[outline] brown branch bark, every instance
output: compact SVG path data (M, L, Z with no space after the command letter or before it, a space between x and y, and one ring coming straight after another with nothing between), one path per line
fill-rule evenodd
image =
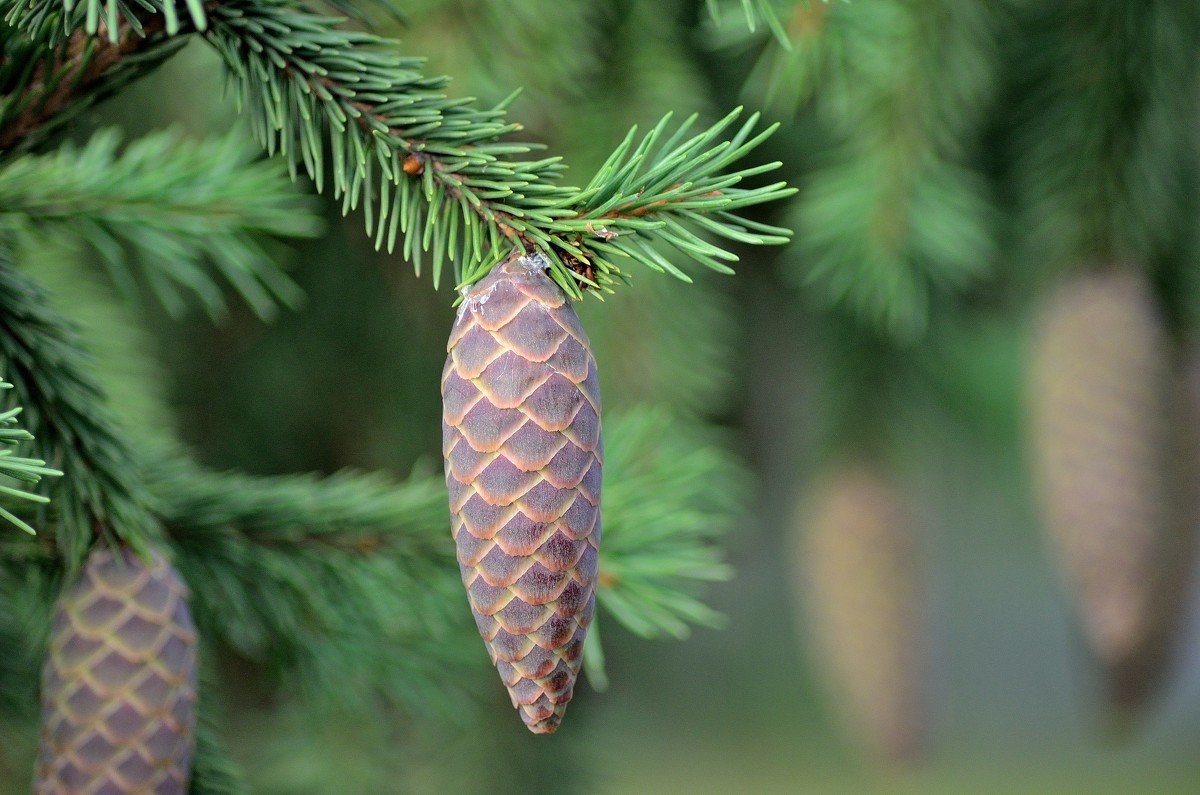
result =
M406 137L401 129L388 126L385 119L367 102L345 99L344 103L360 112L354 119L369 137L373 132L372 120L388 128L392 135L404 141L409 154L402 162L402 172L413 178L419 178L427 167L438 171L444 170L445 166L438 157L421 150L419 141ZM490 220L496 224L503 235L510 240L532 245L532 240L508 223L513 218L510 214L489 208L485 211L486 201L479 204L467 202L474 213L486 222ZM641 206L634 206L636 202L630 202L604 214L601 218L611 219L625 217L639 218L667 209L672 202L668 200L662 200ZM329 77L305 77L310 84L318 83L332 94L342 87ZM565 256L564 260L569 268L591 280L592 274L586 264L573 262L573 257ZM460 201L464 198L461 191L443 181L443 186L449 195ZM589 226L589 233L598 238L607 239L613 235L602 230L592 230ZM705 196L720 195L720 191L713 191Z
M31 98L23 111L0 128L0 151L11 149L58 114L99 85L111 70L124 58L147 47L155 36L163 31L166 20L161 14L147 18L139 35L126 21L121 24L117 41L113 42L101 33L93 37L81 30L72 34L64 48L39 69L40 75L24 90ZM62 74L61 79L53 80L54 76Z
M411 178L419 178L427 167L440 171L446 168L439 158L421 150L419 140L404 137L402 130L387 125L385 120L369 103L355 100L343 100L359 112L355 119L368 135L372 134L373 127L368 117L381 125L386 126L391 134L404 141L409 154L402 162L402 171ZM485 211L487 201L478 203L466 202L472 211L486 222L493 221L507 239L534 247L532 239L512 226L508 221L514 220L511 215L491 208ZM669 209L672 202L668 200L660 200L638 207L636 201L628 202L602 215L600 219L640 218ZM595 276L592 265L564 252L561 257L565 265L588 281L593 281ZM594 228L588 223L587 232L594 237L607 240L617 235L602 228ZM309 82L317 81L327 90L338 89L338 84L328 77L309 77ZM443 182L444 189L453 197L461 201L464 197L457 188ZM703 196L720 196L721 191L711 191ZM590 288L586 281L579 285L584 290Z
M433 168L435 172L445 170L445 165L437 156L421 150L419 141L405 136L403 130L387 125L386 120L367 102L345 99L345 103L359 112L354 118L369 136L373 132L372 120L388 129L391 134L404 142L409 153L402 162L401 169L408 177L419 179L426 168ZM482 221L495 223L502 234L510 241L537 248L532 239L512 226L513 215L491 208L485 209L488 203L482 200L479 204L467 201L467 205ZM641 218L669 209L671 200L661 200L637 207L635 201L628 202L601 216L602 219ZM585 279L579 285L582 290L588 290L596 275L592 264L562 251L561 258L566 267ZM341 86L328 77L305 77L310 83L319 82L324 89L333 93ZM589 222L586 233L596 238L607 240L617 235L601 227L594 229ZM464 199L461 191L443 181L442 185L449 195L460 201ZM719 191L712 191L705 196L721 195ZM578 246L582 241L582 234L575 239Z
M354 118L368 136L374 134L370 119L387 127L391 134L404 141L409 154L402 163L402 169L405 174L414 178L420 177L426 168L433 168L435 172L444 170L445 166L439 158L421 150L419 141L405 136L402 130L387 125L385 120L370 103L348 99L344 102L361 113ZM489 208L485 211L486 201L479 204L467 201L469 208L485 222L493 221L507 239L532 245L532 241L509 223L513 218L510 214ZM341 88L334 80L326 77L305 77L311 86L315 81L328 90ZM466 199L459 189L442 181L443 187L449 195L459 201Z

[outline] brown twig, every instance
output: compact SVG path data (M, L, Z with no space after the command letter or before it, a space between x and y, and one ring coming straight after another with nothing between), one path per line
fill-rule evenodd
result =
M248 533L243 530L242 534L246 539L258 544L280 549L292 547L304 547L337 551L367 557L397 545L381 534L339 536L330 534L317 534L307 533L296 536L284 537L272 537L268 535Z
M165 28L164 15L155 15L147 19L140 34L126 22L121 23L116 43L102 33L92 36L81 30L71 35L63 49L39 69L40 74L24 91L31 96L24 110L0 129L0 150L9 150L104 80L110 70L125 57L144 48Z
M370 136L374 131L372 120L388 129L390 134L403 141L409 154L402 163L402 171L410 177L420 177L426 168L432 168L435 174L445 169L445 164L437 157L421 150L420 140L405 137L401 129L391 127L370 103L358 100L342 99L345 103L360 112L355 117L359 125ZM511 225L513 215L484 206L486 202L467 202L471 210L485 222L495 223L499 230L507 239L532 246L532 240ZM324 76L312 76L304 78L312 85L315 81L331 93L340 93L341 86L332 79ZM448 194L461 203L465 198L461 190L439 179Z
M628 202L601 216L601 218L642 217L671 205L670 199L661 199L639 207L635 207L635 201ZM703 197L712 197L721 196L721 191L714 190L700 195ZM673 190L682 186L679 182L669 186L667 190Z
M386 127L391 135L402 141L409 154L402 162L401 170L410 177L419 178L427 168L433 168L435 175L447 167L437 156L423 151L419 140L406 137L403 130L388 125L386 120L370 103L358 100L342 99L346 104L359 112L354 117L359 125L369 136L376 128L373 123ZM535 247L532 239L511 225L513 215L488 207L487 201L473 202L467 201L469 208L486 223L493 223L508 240ZM668 198L639 207L632 201L605 214L600 218L643 217L666 208L672 203ZM595 274L591 264L580 262L573 256L563 254L563 260L567 267L590 281L594 280ZM305 76L310 85L317 84L330 93L338 94L342 88L335 80L324 76ZM465 199L462 191L442 180L443 187L450 196L461 202ZM616 237L615 233L603 228L593 230L589 224L589 234L605 240ZM720 191L712 191L704 196L720 196ZM590 285L586 281L580 284L581 289L588 289Z

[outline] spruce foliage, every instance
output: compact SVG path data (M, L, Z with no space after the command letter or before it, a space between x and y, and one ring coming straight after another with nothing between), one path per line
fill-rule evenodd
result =
M61 472L47 467L43 460L14 455L15 446L34 438L19 425L18 416L22 409L18 406L0 412L0 441L5 447L0 449L0 474L9 479L26 484L36 484L45 476L60 476ZM3 485L0 490L6 497L43 504L48 503L48 498L25 488ZM0 507L0 516L30 534L36 534L35 530L26 522L8 510ZM0 381L0 390L12 389L12 384Z
M72 580L94 545L129 544L140 556L167 550L191 591L205 669L193 792L240 792L240 773L221 748L211 695L227 659L249 668L262 686L324 710L395 709L409 714L452 715L472 707L471 667L480 661L462 609L440 478L419 468L403 481L367 473L266 476L210 469L196 462L175 437L150 366L115 367L118 358L144 359L148 352L117 328L129 310L109 311L105 291L63 288L64 302L38 285L39 275L63 285L42 251L98 268L134 315L184 317L195 306L218 320L243 312L230 295L263 320L300 307L305 296L280 264L277 240L310 238L322 230L311 203L291 183L303 177L340 200L342 212L359 211L375 247L399 251L434 283L470 284L515 248L546 253L554 280L572 297L612 291L633 260L688 282L683 259L729 274L737 246L783 243L788 231L743 215L750 208L791 194L790 188L758 178L780 163L742 163L776 128L737 111L708 124L666 116L642 134L630 129L582 188L564 183L561 159L539 155L507 115L508 101L487 106L447 95L448 79L426 76L423 59L401 55L397 43L293 0L230 0L226 2L3 0L0 42L0 371L18 406L0 414L0 476L0 516L34 536L4 539L0 603L18 626L36 624L63 583ZM737 466L696 430L657 409L639 408L612 423L613 453L600 603L637 635L682 637L690 624L714 625L720 617L698 599L697 585L729 576L714 542L739 506ZM224 64L231 99L269 158L254 157L239 132L198 142L171 131L127 141L110 128L82 137L74 132L99 103L152 72L193 38L209 46ZM45 636L39 631L20 638L13 666L36 665ZM605 680L598 643L586 664L597 683ZM16 708L3 717L18 724L29 715ZM353 4L335 4L342 12L366 19ZM718 490L702 485L710 479L730 482Z
M747 189L737 183L780 165L774 162L726 172L775 130L771 125L759 131L756 113L735 129L736 111L704 130L694 130L695 116L672 126L668 115L639 140L633 129L583 189L563 185L561 158L527 159L537 146L508 139L522 127L506 118L506 101L487 109L446 95L447 78L425 76L421 59L396 55L396 42L340 27L340 20L315 14L300 3L282 0L189 5L190 20L181 21L172 0L135 7L120 2L64 7L59 0L9 1L5 17L20 34L64 53L64 80L100 82L105 69L119 69L125 51L156 50L159 42L193 31L218 51L227 68L234 98L266 151L283 156L293 177L304 171L321 191L328 180L345 213L361 205L368 233L391 252L398 242L419 273L426 255L436 288L447 262L453 263L455 283L476 282L514 248L540 250L550 258L552 278L570 295L578 298L584 289L608 290L622 278L621 262L630 258L687 280L682 271L648 243L661 240L683 255L724 273L738 256L702 238L701 232L743 243L768 244L786 241L788 230L745 219L738 211L791 194L781 182ZM14 75L13 107L0 141L20 141L31 127L53 119L60 103L70 109L72 89ZM105 51L91 60L72 51L81 46Z

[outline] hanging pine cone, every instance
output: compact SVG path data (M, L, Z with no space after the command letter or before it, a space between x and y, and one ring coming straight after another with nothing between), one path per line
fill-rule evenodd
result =
M876 758L892 763L912 762L920 756L925 742L927 712L925 702L925 631L918 558L913 522L898 491L886 478L867 465L839 469L823 482L799 516L796 564L798 593L809 617L804 628L811 633L816 664L829 684L830 694L850 733Z
M41 733L34 791L59 795L82 793L183 793L187 790L194 739L196 688L196 633L186 603L187 589L175 570L156 552L149 566L128 549L101 548L93 550L78 581L64 592L56 608L48 657L43 670Z
M511 257L468 291L451 332L442 383L445 470L460 568L475 619L491 656L525 724L535 733L552 733L560 723L581 665L584 640L593 615L600 525L599 512L601 479L600 402L595 362L586 335L565 295L545 273L546 259L537 255Z
M1193 528L1185 517L1182 438L1182 403L1169 342L1145 276L1136 270L1113 270L1076 276L1065 283L1047 307L1035 339L1031 361L1030 398L1034 468L1046 526L1082 623L1082 633L1103 677L1107 696L1118 710L1134 709L1152 693L1165 669L1183 603Z

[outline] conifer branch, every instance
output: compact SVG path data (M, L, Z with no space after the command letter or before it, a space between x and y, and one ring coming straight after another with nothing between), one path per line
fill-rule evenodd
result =
M373 475L345 473L323 478L306 475L267 478L206 471L177 455L146 466L146 477L172 541L180 551L176 562L193 588L193 608L206 636L219 639L247 658L278 666L277 674L302 673L307 686L340 684L334 691L346 697L349 657L355 657L361 694L383 680L412 707L428 708L418 683L434 684L433 692L454 694L453 671L475 658L476 644L460 619L458 571L451 536L446 530L445 493L439 476L415 476L400 484ZM716 542L741 510L744 475L737 465L691 426L673 421L665 411L642 408L616 415L608 425L606 458L622 477L606 485L605 544L601 553L598 599L620 624L642 637L686 636L690 625L715 626L723 619L698 598L702 585L732 576ZM369 663L361 661L365 649L377 650Z
M798 283L823 290L831 303L844 303L862 318L905 340L918 336L925 330L932 297L940 292L965 288L990 267L995 257L994 206L985 181L965 158L995 85L997 10L981 5L942 0L917 5L891 0L864 5L799 1L791 4L792 49L787 50L771 40L759 44L759 57L747 84L785 111L809 113L827 139L804 193L793 203L791 219L799 234L788 258ZM971 66L949 70L949 61Z
M231 758L218 738L216 729L206 720L203 698L201 704L201 713L197 727L195 751L191 778L188 789L189 795L244 795L249 792L249 787L243 779L240 768Z
M680 277L683 273L648 245L655 238L720 271L736 256L699 238L696 228L745 243L779 243L788 232L741 221L735 210L791 194L781 183L750 190L735 186L743 179L779 166L775 163L722 175L718 172L746 154L774 129L751 135L758 118L753 116L727 143L718 140L736 113L691 139L683 138L695 120L688 120L667 140L666 119L635 147L632 133L583 192L557 184L563 170L558 158L518 159L537 147L502 140L521 127L506 120L503 106L483 110L443 94L448 79L423 77L421 60L393 55L395 43L366 34L340 31L331 20L313 15L291 0L229 1L212 10L206 36L221 53L233 75L239 100L264 146L285 155L294 174L303 169L321 189L325 181L324 142L330 142L334 191L347 211L363 203L367 227L378 245L393 248L399 233L405 234L404 252L420 271L422 254L430 251L435 286L447 259L453 262L459 283L476 281L514 248L537 248L549 256L552 276L569 294L579 297L581 286L607 289L622 276L618 260L631 256Z
M737 6L747 31L753 35L761 27L768 29L781 47L791 50L791 42L788 30L779 13L778 0L736 0L736 2L722 3L718 0L706 0L706 6L713 23L718 26L722 25L727 9L722 6ZM805 6L818 0L787 0L788 5L796 6L801 5ZM820 0L823 4L829 0Z
M321 190L328 172L345 211L362 205L368 230L378 246L393 250L399 235L404 234L404 252L420 272L424 253L429 252L435 287L447 262L453 262L455 280L464 285L480 278L514 248L542 250L549 258L551 275L567 293L578 298L586 287L607 290L624 278L619 261L630 257L686 280L685 274L653 246L659 241L717 271L728 272L737 255L704 239L709 234L747 244L776 244L788 239L789 231L744 220L736 211L791 194L782 183L744 189L738 183L779 166L773 163L721 173L760 143L775 127L756 132L757 116L752 116L728 141L719 140L738 114L732 114L707 130L685 138L696 120L689 119L668 137L666 118L636 145L633 131L584 191L558 184L563 170L558 158L522 159L537 146L504 140L521 127L505 119L505 107L482 109L443 94L448 79L424 77L422 60L396 55L396 43L367 33L340 30L337 20L313 14L298 0L222 0L205 7L201 35L218 50L230 72L238 101L268 152L284 154L294 177L303 169ZM31 0L29 8L9 16L27 30L63 15L67 28L104 33L94 11L55 15L47 11L62 0ZM155 0L146 12L118 2L104 6L114 15L109 20L132 31L171 30L165 7ZM332 160L326 169L326 148Z
M124 25L145 33L153 25L172 36L190 27L196 30L205 30L207 13L216 0L183 0L188 14L187 20L181 17L176 0L134 0L133 4L125 0L86 0L77 7L76 0L60 0L67 15L81 13L85 22L83 30L91 36L107 36L111 42L120 42L119 28ZM145 17L148 11L153 17Z
M212 314L225 308L222 287L216 274L231 284L260 316L270 316L277 302L295 304L301 292L256 241L259 234L296 237L314 235L320 226L304 201L274 164L254 161L237 137L190 143L169 132L149 135L119 153L116 131L98 133L81 149L68 145L49 155L22 155L0 170L0 230L7 226L20 230L27 226L43 232L80 239L100 255L117 287L130 298L138 294L129 255L139 264L148 284L166 307L178 314L185 306L181 292L194 293Z
M17 418L21 411L19 406L0 412L0 445L6 445L0 449L0 475L27 485L36 485L43 476L54 477L61 476L61 472L46 466L42 459L13 456L13 447L23 442L32 441L34 437L19 426ZM26 488L15 488L0 482L0 517L32 535L37 533L33 527L4 507L1 500L5 498L44 504L50 502L47 497L30 491ZM0 391L11 389L13 385L0 380Z
M605 486L605 538L600 560L598 599L601 605L629 630L643 637L687 637L691 625L718 626L724 618L697 598L702 585L732 578L716 539L729 530L743 506L746 475L735 462L701 434L697 428L675 420L663 409L642 408L617 415L607 426L606 466L622 475Z
M159 531L133 457L105 406L103 396L88 371L82 341L68 322L49 307L44 293L0 261L0 370L14 386L30 433L34 435L39 456L64 475L51 493L55 514L53 540L70 570L80 565L96 535L127 541L139 550Z
M178 456L155 460L145 471L171 541L179 551L176 563L192 588L192 609L203 634L258 664L277 681L300 687L308 695L364 704L384 693L421 712L462 705L458 672L477 656L458 605L457 566L446 525L444 492L438 479L418 477L400 484L374 475L344 473L324 478L309 476L260 477L207 471Z
M1075 1L1025 8L1026 23L1034 35L1015 40L1013 56L1029 69L1020 88L1021 103L1016 107L1017 139L1025 147L1013 170L1020 198L1020 228L1030 230L1027 258L1059 268L1076 266L1083 259L1099 262L1119 260L1151 261L1175 246L1177 230L1193 227L1194 209L1177 197L1195 192L1190 186L1199 147L1193 130L1200 107L1196 92L1180 88L1195 85L1200 71L1193 44L1200 22L1200 5L1183 2L1150 2L1131 13L1115 4L1090 9ZM1130 69L1123 65L1137 61L1142 68ZM1146 52L1156 52L1155 58L1141 59Z
M57 2L23 3L16 0L4 0L0 8L7 25L0 23L0 153L21 147L29 147L97 101L116 92L131 81L153 70L182 46L183 40L172 40L165 36L165 17L151 16L143 23L135 17L122 19L110 29L113 35L100 39L69 23L71 15Z
M827 35L827 25L838 24L842 10L831 6L827 0L776 0L776 13L780 18L784 37L767 40L761 30L756 32L745 27L723 26L715 16L709 40L714 49L725 49L732 57L745 58L753 63L745 81L745 92L757 102L784 116L793 116L809 103L822 77L827 76L830 64L837 56L835 47L836 37Z

